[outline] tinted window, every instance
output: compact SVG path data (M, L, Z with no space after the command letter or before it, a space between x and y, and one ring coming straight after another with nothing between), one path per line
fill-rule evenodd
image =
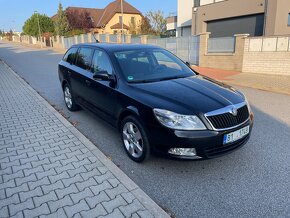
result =
M72 64L74 63L76 56L76 55L78 48L72 48L70 49L66 52L66 53L63 58L63 61L65 61Z
M194 75L193 71L180 60L169 52L165 50L161 49L147 49L145 50L136 50L117 52L115 54L121 68L122 72L126 78L128 82L151 82L170 79L193 76Z
M92 64L92 71L93 73L97 73L106 71L108 74L112 74L112 67L111 63L107 54L102 51L96 50L93 57Z
M92 49L88 48L81 48L78 53L76 64L78 66L81 68L86 69L84 70L89 70L91 65L91 58L93 51Z

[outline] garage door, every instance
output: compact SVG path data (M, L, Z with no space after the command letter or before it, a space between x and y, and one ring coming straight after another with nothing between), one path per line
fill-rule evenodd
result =
M211 32L211 33L210 37L221 37L232 36L235 34L239 34L248 33L252 36L261 36L263 35L264 23L264 14L257 14L255 15L245 16L219 20L209 21L207 23L207 32Z

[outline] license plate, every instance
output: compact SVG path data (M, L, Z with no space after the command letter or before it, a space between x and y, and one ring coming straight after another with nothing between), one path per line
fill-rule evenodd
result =
M240 139L249 134L250 128L248 125L247 127L245 127L234 132L224 135L223 142L223 144L226 144L234 142Z

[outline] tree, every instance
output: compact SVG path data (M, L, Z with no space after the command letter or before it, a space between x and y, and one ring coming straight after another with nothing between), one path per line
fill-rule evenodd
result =
M55 31L56 35L63 36L67 34L69 30L69 25L68 20L64 11L61 3L59 3L58 11L57 13L55 23L54 21Z
M89 12L85 11L80 12L77 10L68 10L67 9L66 14L70 29L72 30L77 29L83 30L86 32L90 31L88 30L92 28L93 28L93 20L92 20L90 15Z
M144 35L148 35L153 34L153 31L150 23L147 17L143 17L141 23L140 30L140 34Z
M39 36L38 20L39 18L39 22L40 28L41 33L50 32L54 32L54 25L52 20L46 15L37 14L33 14L29 19L25 21L23 28L23 32L28 35L33 36Z
M138 30L137 31L137 26L135 21L131 21L129 24L129 30L130 34L135 35L137 34Z
M165 19L162 11L158 10L159 11L151 11L147 12L146 17L148 20L152 28L154 34L159 35L167 30L166 29L167 20Z

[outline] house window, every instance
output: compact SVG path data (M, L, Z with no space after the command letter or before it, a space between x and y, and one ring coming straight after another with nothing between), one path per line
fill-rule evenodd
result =
M290 12L288 15L288 26L290 26Z
M134 24L135 24L135 17L132 16L131 19L131 23Z

